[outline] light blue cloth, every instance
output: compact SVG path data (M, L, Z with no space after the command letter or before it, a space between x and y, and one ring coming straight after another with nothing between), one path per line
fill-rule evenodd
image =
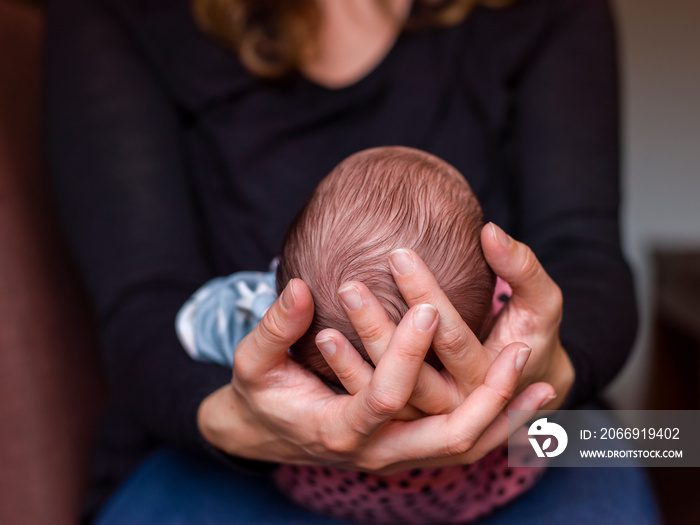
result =
M277 300L276 285L276 261L273 261L270 272L238 272L226 277L215 278L198 289L179 311L176 318L176 331L182 345L192 358L199 361L218 363L232 367L234 350L240 342L260 321L268 309Z

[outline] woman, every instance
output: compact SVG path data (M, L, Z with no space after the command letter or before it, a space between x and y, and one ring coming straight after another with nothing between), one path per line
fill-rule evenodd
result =
M604 1L523 0L499 11L455 2L374 1L338 2L197 2L198 28L186 3L174 0L157 2L63 0L49 9L47 115L50 162L60 208L97 312L103 359L113 398L97 444L91 513L138 462L164 445L206 449L235 468L265 469L261 461L325 464L384 471L433 464L473 462L505 438L505 407L574 406L598 393L620 367L630 349L636 323L630 274L620 252L618 233L616 80L610 16ZM307 328L312 310L311 294L301 281L292 281L260 326L237 348L233 379L224 368L190 362L178 345L173 328L174 314L191 292L211 277L245 269L264 269L275 254L287 225L318 181L338 161L354 151L381 144L403 144L427 150L447 160L466 175L490 218L530 246L548 273L527 248L496 228L483 232L484 250L495 271L514 287L508 312L483 348L454 314L419 259L391 261L406 302L434 304L439 313L425 336L407 323L402 343L386 342L393 327L376 325L367 289L361 290L358 308L348 312L359 334L385 345L388 365L360 383L356 396L333 396L296 372L285 351ZM255 484L248 475L225 471L178 449L148 458L102 513L103 523L147 521L148 505L135 498L153 481L158 487L206 469L207 491L187 492L197 500L232 482L237 488L192 522L220 514L242 522L265 521L247 509L270 507L264 487L234 501L235 514L220 505ZM400 358L425 351L434 333L434 346L452 376L447 380L419 369L420 361ZM408 427L389 420L409 401L432 416ZM353 352L338 352L334 369L344 375L353 374ZM163 501L177 518L193 510L171 492ZM516 351L526 344L534 349L522 374L515 368ZM163 508L153 504L158 522L167 522ZM429 25L416 32L402 32L403 25ZM566 305L562 319L560 286Z

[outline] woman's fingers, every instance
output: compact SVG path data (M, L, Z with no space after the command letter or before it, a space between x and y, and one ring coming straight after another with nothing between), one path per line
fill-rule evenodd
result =
M469 462L478 460L506 441L515 430L527 422L533 412L542 408L556 397L553 387L546 383L535 383L530 385L512 400L482 435L465 459ZM511 411L523 411L519 414L509 413Z
M362 342L367 353L374 363L378 362L392 337L396 327L379 301L369 290L365 285L359 282L350 281L343 284L337 292L346 313Z
M453 421L455 431L451 438L455 451L459 450L462 446L469 446L460 452L465 452L475 444L480 436L492 423L510 401L516 390L518 381L523 369L529 359L532 349L521 343L512 343L504 348L498 355L486 374L483 384L476 388L468 398L471 402L468 406L465 402L450 415ZM468 416L470 420L468 426L462 423ZM481 410L473 410L472 405L481 407Z
M532 251L527 245L516 241L495 224L489 222L482 230L481 237L482 247L487 261L496 274L509 284L514 292L510 304L520 305L543 314L561 315L562 307L562 297L561 290L546 272Z
M353 281L342 284L339 290L339 294L346 313L362 342L367 353L374 363L378 363L394 333L396 327L379 301L363 283ZM421 368L410 403L419 410L401 414L402 419L409 415L414 418L422 411L429 414L444 413L450 411L460 402L454 389L449 386L442 375L429 364L424 363ZM344 373L354 374L357 370L347 367ZM330 367L334 366L329 362Z
M428 363L423 363L420 370L413 392L410 398L409 403L425 414L443 414L452 411L461 401L459 391L455 389L453 383L449 383L441 373Z
M390 268L400 291L409 306L423 302L435 305L440 313L440 324L434 339L434 348L443 364L453 377L475 384L480 383L483 378L483 374L475 374L474 371L485 371L492 360L477 338L469 328L444 293L429 269L415 252L405 249L398 249L390 254Z
M498 348L504 341L523 340L531 342L535 353L524 375L524 384L540 381L545 381L555 387L559 397L547 407L556 408L562 404L574 381L574 368L559 338L559 327L562 319L563 303L561 290L546 272L530 248L514 240L496 225L488 223L481 232L482 246L486 259L494 271L511 286L513 293L505 309L505 315L499 318L485 344L490 348Z
M455 411L446 415L431 416L414 422L392 424L383 429L380 438L373 443L372 453L377 455L376 463L382 468L400 462L407 457L443 457L447 463L454 463L454 456L467 454L476 446L481 437L499 416L512 397L522 370L530 355L529 348L517 343L509 345L501 351L489 369L483 384L473 391Z
M320 331L316 338L316 343L324 358L347 392L353 396L369 385L374 369L371 365L367 363L341 332L331 329ZM399 420L412 420L420 418L424 415L421 411L410 405L406 405L392 418Z
M312 296L306 284L301 279L292 279L287 285L278 299L268 310L261 321L239 344L234 355L234 370L238 378L242 380L254 380L261 377L267 372L287 360L287 349L305 333L312 321L314 309Z
M354 395L367 386L375 369L369 364L363 358L342 333L333 329L324 329L316 336L316 344L327 363L348 393Z
M377 364L369 384L354 397L349 416L354 427L367 435L373 434L378 428L396 415L407 403L413 390L418 375L438 324L439 316L436 308L428 304L413 306L403 318L397 327L386 350Z

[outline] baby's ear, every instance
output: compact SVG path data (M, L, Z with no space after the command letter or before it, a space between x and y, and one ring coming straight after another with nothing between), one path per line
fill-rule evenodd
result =
M508 283L503 280L499 277L497 277L495 286L494 291L492 303L493 311L494 316L498 314L502 309L508 301L512 295L512 290Z

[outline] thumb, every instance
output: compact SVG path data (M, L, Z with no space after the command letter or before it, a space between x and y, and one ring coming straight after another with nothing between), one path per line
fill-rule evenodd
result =
M481 234L482 247L486 260L496 274L510 285L513 291L512 301L516 304L521 304L530 308L541 309L561 309L561 290L546 272L531 249L526 245L515 240L493 223L488 223L483 228Z
M241 341L234 354L234 367L237 375L242 379L259 377L287 359L287 349L302 336L310 326L313 316L314 309L312 296L308 287L301 279L291 279L275 303L270 307L256 327Z

